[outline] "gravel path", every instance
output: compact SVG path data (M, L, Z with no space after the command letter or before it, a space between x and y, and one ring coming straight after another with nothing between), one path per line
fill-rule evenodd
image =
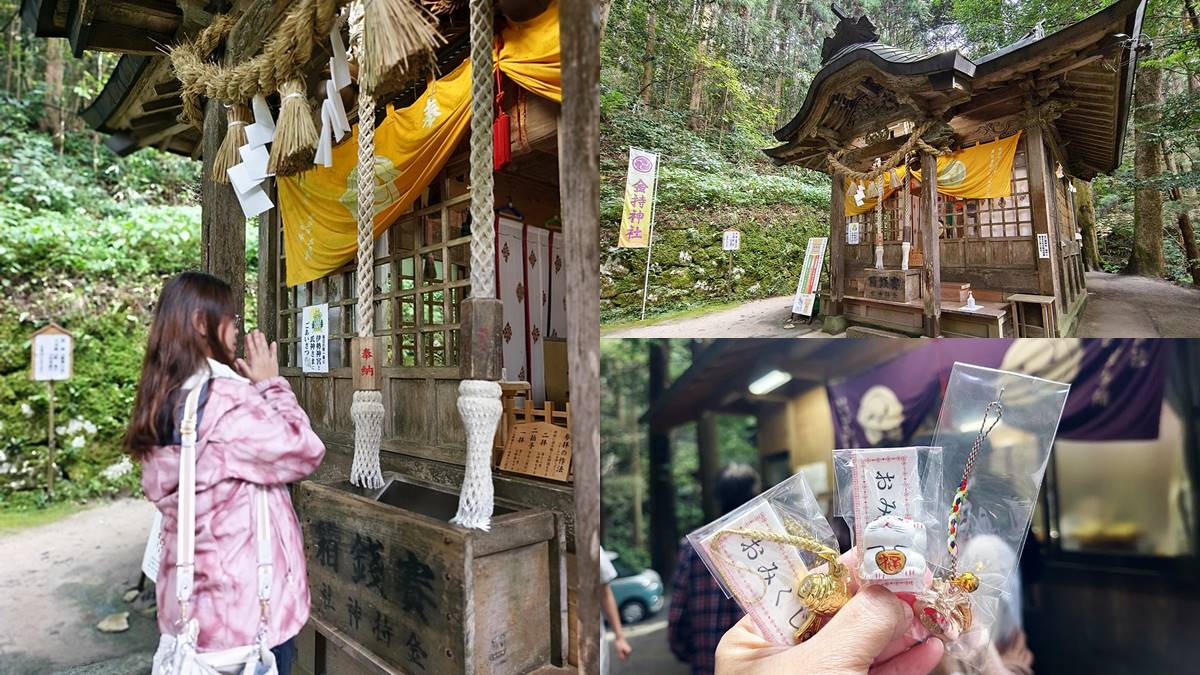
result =
M1085 275L1089 297L1078 331L1078 337L1200 337L1200 289L1179 286L1159 279L1094 272L1089 272Z
M1200 289L1176 285L1160 279L1092 272L1086 274L1089 298L1076 337L1200 337ZM602 332L604 338L650 337L669 338L832 337L821 332L819 322L809 326L800 323L792 330L783 329L782 324L790 315L792 296L779 296L745 303L739 306L702 315Z
M0 536L0 672L8 675L43 674L67 668L142 652L152 652L158 641L157 621L123 600L124 591L135 586L140 578L140 562L155 507L144 499L123 499L77 513L51 524ZM109 613L129 611L130 629L122 633L102 634L94 626Z
M633 327L602 333L603 338L657 337L662 338L709 338L794 337L802 336L821 337L831 337L820 332L820 323L816 320L810 327L800 322L791 330L783 328L783 322L790 317L794 296L779 296L748 302L736 307L698 316Z

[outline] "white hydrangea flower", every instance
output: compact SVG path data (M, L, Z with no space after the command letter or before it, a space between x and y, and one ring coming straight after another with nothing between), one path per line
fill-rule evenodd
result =
M33 416L33 410L28 403L22 403L20 408L23 415L28 418Z
M102 476L111 480L126 475L132 471L133 466L128 456L121 457L121 460L105 468L101 473Z
M760 288L760 284L759 283L755 283L750 287L746 290L751 293L757 292Z
M66 436L68 432L67 431L67 426L59 426L55 427L55 433L60 436Z
M76 449L81 448L85 445L85 439L81 434L80 436L76 436L71 440L70 445L71 447Z
M97 433L97 428L95 424L90 421L86 420L83 423L83 428L89 435L93 435Z

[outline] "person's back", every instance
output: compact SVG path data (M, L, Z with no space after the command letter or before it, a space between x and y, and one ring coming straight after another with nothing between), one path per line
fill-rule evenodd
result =
M726 595L688 541L684 539L680 544L679 560L673 580L668 630L668 640L672 653L680 660L689 664L694 675L714 673L715 651L723 635L743 617L744 613L733 599ZM757 495L760 488L758 474L746 464L731 464L721 472L716 485L716 495L723 513L728 513Z
M716 648L725 632L745 615L735 601L727 596L686 539L680 543L679 560L674 578L669 617L668 640L672 652L679 660L690 664L693 675L714 673Z
M239 331L232 290L223 280L202 273L184 272L165 284L156 308L126 441L127 450L142 464L142 487L163 516L162 553L157 580L158 622L162 638L155 668L190 658L193 649L201 658L224 659L231 650L240 664L247 647L271 648L281 675L287 675L295 653L294 638L309 619L310 602L301 530L286 486L314 471L326 452L286 380L278 374L277 348L257 330L245 337L245 359L235 358ZM188 447L194 466L194 540L178 542L183 426L189 426ZM189 401L189 424L183 425L185 400ZM266 527L260 527L259 508L265 512ZM179 621L186 614L190 627Z

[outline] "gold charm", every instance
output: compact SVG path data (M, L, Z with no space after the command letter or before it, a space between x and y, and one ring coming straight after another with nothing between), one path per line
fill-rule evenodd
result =
M914 611L924 627L934 635L946 641L953 641L970 628L972 621L971 603L968 593L967 586L973 591L978 585L978 581L974 574L965 573L950 580L939 578L934 579L931 588L917 595L914 605Z

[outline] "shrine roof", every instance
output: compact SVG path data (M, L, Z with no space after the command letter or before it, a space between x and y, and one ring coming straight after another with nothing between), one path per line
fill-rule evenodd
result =
M294 3L290 0L237 0L230 2L196 0L21 0L20 14L24 26L38 37L65 38L76 58L88 50L120 53L121 57L101 91L79 114L92 129L110 135L105 144L119 155L126 155L144 147L153 147L194 158L201 158L201 130L178 121L183 105L180 82L175 78L166 49L196 35L216 18L214 12L242 11L243 17L228 39L226 48L249 54L257 53L268 34ZM438 50L437 59L444 72L460 63L468 52L466 5L442 16L439 29L447 43ZM417 96L419 82L408 82L387 93L387 99L401 105ZM319 71L328 55L321 52L305 70Z
M851 19L842 15L834 35L825 39L822 68L816 75L797 114L773 135L784 144L763 151L779 164L795 164L826 172L825 157L830 151L846 149L846 144L865 134L881 132L894 122L932 117L954 124L955 118L974 124L1019 112L1027 91L1036 106L1054 102L1057 106L1051 134L1061 146L1070 145L1070 173L1087 179L1113 170L1120 164L1145 0L1119 0L1107 8L1047 36L1038 27L1015 42L974 60L955 50L921 56L880 42L867 16Z

